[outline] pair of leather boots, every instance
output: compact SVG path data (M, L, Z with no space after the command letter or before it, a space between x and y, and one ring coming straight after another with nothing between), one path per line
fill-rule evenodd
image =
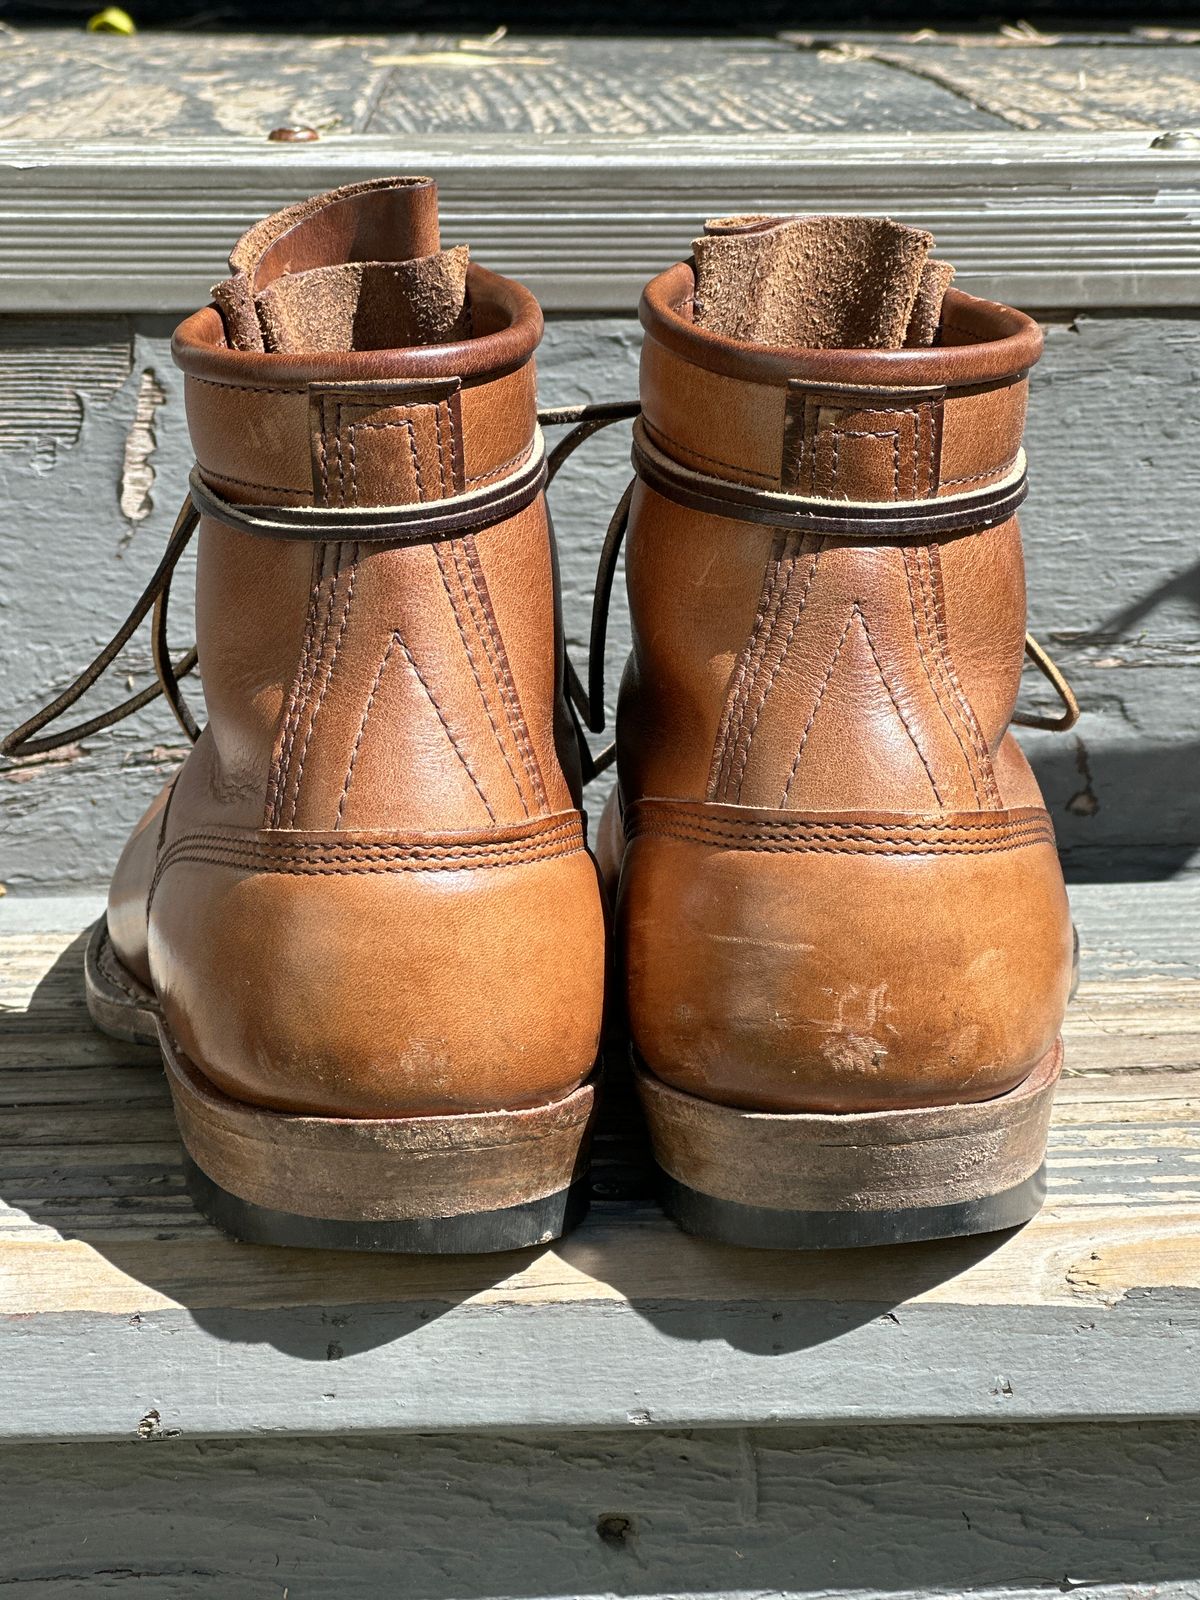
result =
M550 458L554 467L598 425L634 413L634 477L610 529L599 584L589 687L567 664L534 367L543 318L531 292L440 245L434 183L400 177L339 189L269 217L240 239L212 303L174 335L198 466L162 564L119 635L76 685L7 741L12 754L61 742L39 732L90 684L152 608L159 684L114 713L164 692L195 747L129 839L86 959L89 1006L103 1030L161 1045L197 1204L229 1233L258 1242L406 1251L490 1251L551 1241L583 1213L603 1029L627 1037L667 1209L686 1229L739 1244L798 1247L879 1243L1007 1228L1036 1211L1072 961L1072 931L1050 818L1010 730L1027 642L1018 506L1026 490L1021 428L1040 329L1020 312L955 292L925 233L871 218L727 218L644 290L640 403L541 415L576 424ZM601 728L603 620L625 524L633 644L616 711L617 781L589 853L581 802L590 762L578 723ZM165 639L170 571L197 532L197 641L209 721L200 732L179 686L196 653L172 663Z

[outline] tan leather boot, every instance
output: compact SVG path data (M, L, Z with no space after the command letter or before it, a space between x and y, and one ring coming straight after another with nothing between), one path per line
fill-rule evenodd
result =
M199 1206L225 1229L252 1241L391 1250L474 1251L512 1248L555 1238L579 1216L601 1019L605 932L597 872L585 845L577 756L564 696L564 657L532 360L543 318L529 291L439 247L436 190L427 179L391 179L328 193L259 223L233 249L230 279L175 333L198 469L166 563L171 565L199 512L197 642L209 722L175 781L156 801L125 849L86 965L92 1014L105 1029L160 1040ZM164 649L161 604L156 648L166 687L188 722Z
M1022 313L948 289L949 268L927 261L930 236L880 221L732 219L648 286L627 566L634 644L618 703L619 788L602 823L602 865L619 883L618 938L640 1086L670 1212L690 1231L763 1247L866 1244L990 1230L1025 1221L1041 1203L1043 1158L1072 964L1072 931L1052 827L1032 772L1010 732L1026 643L1022 547L1015 513L1026 488L1022 438L1028 373L1041 352L1040 329Z

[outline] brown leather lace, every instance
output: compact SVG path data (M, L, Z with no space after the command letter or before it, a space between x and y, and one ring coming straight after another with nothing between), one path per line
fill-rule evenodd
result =
M198 666L195 645L172 661L167 642L167 615L172 574L201 521L197 501L204 505L213 499L212 490L195 491L195 477L156 569L122 625L94 659L64 691L0 741L0 754L16 758L48 753L115 725L163 695L185 735L194 744L202 731L183 694L180 682ZM585 783L608 767L616 757L613 743L597 756L592 756L583 731L598 733L605 731L605 659L610 602L618 559L627 528L636 476L624 490L607 528L598 563L590 630L586 686L568 657L566 667L568 698L578 737ZM77 703L102 677L152 610L152 655L157 681L106 711L56 734L43 736L43 731ZM580 405L539 411L538 420L542 426L572 425L547 458L545 476L547 487L573 452L596 432L618 421L635 419L641 411L637 401ZM1032 635L1026 634L1026 654L1059 695L1065 711L1058 717L1017 712L1012 720L1020 725L1059 731L1069 730L1079 718L1079 704L1060 670Z

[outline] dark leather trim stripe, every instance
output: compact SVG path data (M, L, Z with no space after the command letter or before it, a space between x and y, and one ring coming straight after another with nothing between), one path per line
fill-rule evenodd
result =
M471 492L442 499L396 506L366 507L252 505L229 502L204 482L197 467L189 478L191 500L198 512L237 530L263 537L286 540L375 542L393 544L422 544L481 530L516 515L542 492L546 478L545 448L538 433L528 460L511 475Z
M638 476L649 488L681 505L711 515L773 527L865 540L898 540L985 529L1010 519L1027 495L1027 478L1023 452L1015 468L1002 482L962 495L892 502L856 502L790 494L717 479L674 461L651 442L640 420L634 430L633 463Z

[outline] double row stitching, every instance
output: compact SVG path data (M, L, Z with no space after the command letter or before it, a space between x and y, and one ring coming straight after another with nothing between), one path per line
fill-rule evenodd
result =
M809 595L815 578L823 542L819 539L817 547L813 552L798 600L797 606L758 700L751 723L745 733L735 783L735 798L740 800L743 784L753 740L768 699L785 661L797 628L806 608Z
M764 575L753 627L749 638L740 653L723 714L714 757L715 771L708 787L709 799L718 799L725 795L732 782L730 766L739 741L752 688L761 668L787 589L795 559L792 536L782 532L776 535Z
M579 818L575 815L521 838L447 845L366 842L238 840L207 832L184 835L172 842L158 862L148 896L152 902L163 876L174 865L192 862L280 875L337 874L402 871L477 870L502 867L575 854L585 849Z
M536 803L543 808L547 803L542 777L516 690L509 661L497 621L474 537L469 534L462 541L463 556L481 612L487 625L484 637L515 742L531 784Z
M949 684L975 750L987 796L992 804L999 807L1000 799L990 751L977 716L958 676L949 647L939 547L935 544L927 547L925 554L933 612L935 637L939 662Z
M963 741L962 734L945 703L928 661L925 639L927 635L932 645L933 632L924 577L924 570L917 550L906 548L903 552L906 583L917 651L927 682L936 704L959 748L977 804L983 804L974 763ZM914 564L921 590L921 600L924 631L918 619L913 584L913 568ZM935 650L934 655L938 663L939 677L943 677L943 665Z
M443 545L435 548L435 559L465 653L490 726L514 787L519 802L525 815L530 813L506 745L501 735L491 703L485 689L474 652L469 641L457 598L451 587ZM458 568L456 548L460 541L455 540L447 542L454 557L454 572L457 583L461 586L461 575Z

